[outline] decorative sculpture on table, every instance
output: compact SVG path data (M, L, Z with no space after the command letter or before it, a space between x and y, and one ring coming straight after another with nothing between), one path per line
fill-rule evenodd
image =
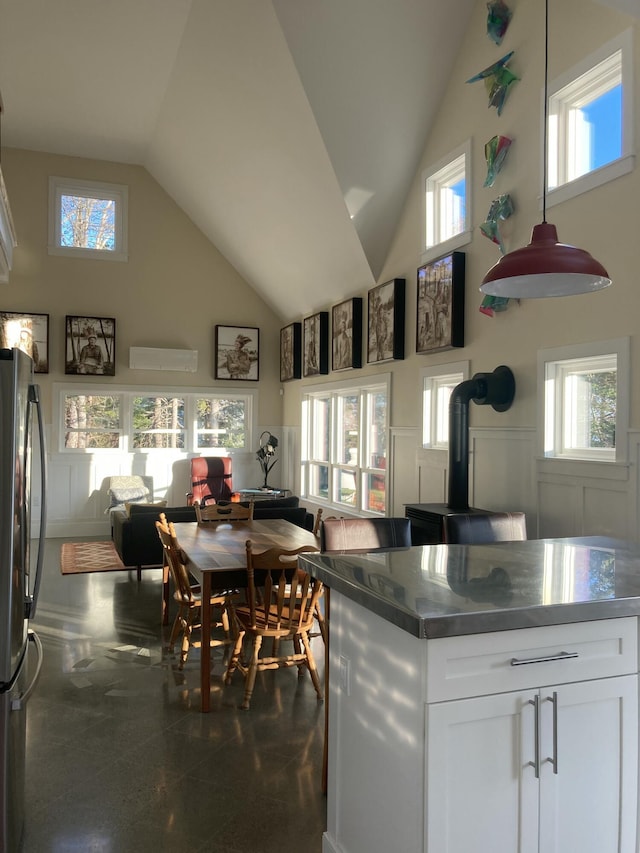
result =
M502 167L512 142L510 138L500 135L496 135L489 140L485 145L485 157L487 165L487 174L483 187L491 187L495 182L496 178Z
M499 60L466 81L468 83L484 80L486 89L489 96L489 107L496 107L499 116L502 111L509 87L519 79L510 69L506 67L515 52L511 51Z
M511 10L503 0L492 0L486 4L488 10L487 19L487 34L495 44L500 45L508 27L512 16Z
M256 455L264 475L264 481L262 489L267 490L270 488L267 481L269 472L273 468L277 461L274 457L278 446L278 439L266 430L260 435L259 448Z

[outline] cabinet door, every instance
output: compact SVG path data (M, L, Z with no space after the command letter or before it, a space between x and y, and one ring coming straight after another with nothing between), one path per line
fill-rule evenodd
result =
M525 691L442 703L427 706L427 790L426 833L428 853L468 853L475 851L498 853L537 853L539 786L535 773L535 699L538 691ZM577 848L565 848L564 853Z
M636 853L638 746L637 724L638 702L637 675L564 685L540 690L541 712L540 849L548 853L566 853L573 850L582 853ZM556 745L554 751L554 709L556 717ZM554 773L554 757L557 762Z

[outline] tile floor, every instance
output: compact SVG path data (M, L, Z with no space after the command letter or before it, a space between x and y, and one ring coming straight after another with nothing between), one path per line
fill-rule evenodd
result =
M320 787L324 705L317 702L309 676L298 681L296 669L259 673L250 712L239 711L243 680L237 673L231 686L222 686L220 664L214 671L211 714L199 712L198 659L194 649L183 673L177 670L177 657L164 652L160 616L160 570L145 570L141 584L131 572L61 576L59 569L60 539L47 541L45 567L34 627L43 642L45 657L41 678L28 707L26 823L22 853L268 853L320 853L327 805ZM324 658L320 638L313 640L319 666Z

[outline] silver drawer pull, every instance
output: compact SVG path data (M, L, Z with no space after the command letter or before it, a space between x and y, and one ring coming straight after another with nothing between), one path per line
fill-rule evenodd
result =
M563 652L557 653L559 654L525 659L512 658L510 662L511 666L516 666L532 664L565 660L578 658L580 655L576 652Z

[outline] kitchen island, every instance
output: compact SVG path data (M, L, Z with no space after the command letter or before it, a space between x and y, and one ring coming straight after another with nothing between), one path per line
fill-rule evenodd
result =
M476 546L431 545L387 552L304 555L300 564L331 588L330 639L328 813L322 853L569 853L638 853L638 617L640 613L640 550L634 545L587 538L546 540Z

